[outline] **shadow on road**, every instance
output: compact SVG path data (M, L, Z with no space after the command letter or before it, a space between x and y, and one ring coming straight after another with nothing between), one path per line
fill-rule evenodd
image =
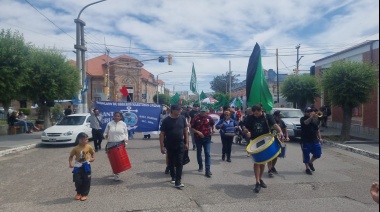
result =
M210 188L218 192L223 192L230 197L236 199L249 199L257 197L257 194L253 192L253 186L243 185L239 185L233 184L229 185L223 184L215 184L210 187Z
M61 198L49 201L44 202L40 202L40 204L45 205L50 205L65 204L71 203L75 201L78 201L74 199L74 195L73 197L69 197Z

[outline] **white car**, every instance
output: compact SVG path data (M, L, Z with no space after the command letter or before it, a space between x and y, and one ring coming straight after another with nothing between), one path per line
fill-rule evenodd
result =
M52 145L61 144L74 144L76 145L80 142L77 138L78 134L82 132L86 133L92 139L92 130L90 127L90 120L91 118L90 113L85 113L83 114L73 114L65 117L55 125L44 130L41 136L41 140L43 144L54 144Z
M304 116L303 112L299 109L291 108L273 108L272 111L273 113L278 110L281 111L282 116L281 116L287 128L289 138L296 137L301 137L301 129L300 118Z

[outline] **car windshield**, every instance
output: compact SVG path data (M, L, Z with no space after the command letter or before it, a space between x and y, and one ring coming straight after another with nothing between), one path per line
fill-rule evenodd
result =
M300 118L304 116L304 114L299 110L281 110L282 116L280 117L285 118Z
M86 118L85 116L67 116L63 118L57 125L82 125L84 122Z

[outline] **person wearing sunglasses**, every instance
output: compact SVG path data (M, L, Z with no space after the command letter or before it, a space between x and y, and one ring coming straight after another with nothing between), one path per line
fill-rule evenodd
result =
M278 137L280 138L284 137L281 129L274 119L272 115L264 113L261 105L255 105L251 107L253 115L247 117L245 125L246 129L245 130L246 134L251 140L255 139L260 136L265 134L269 134L272 127L278 132ZM261 188L267 188L267 186L262 179L263 174L265 170L265 164L258 164L254 161L253 169L255 174L256 184L254 190L256 193L260 193Z

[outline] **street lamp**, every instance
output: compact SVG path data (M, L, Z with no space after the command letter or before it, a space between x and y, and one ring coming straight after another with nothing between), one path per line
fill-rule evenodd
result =
M77 69L80 70L80 78L83 90L86 82L86 77L87 75L85 65L85 52L87 49L85 46L84 30L85 22L80 19L80 15L84 10L85 9L90 6L101 2L105 1L107 0L100 0L87 5L81 9L76 20L75 18L74 21L76 24L76 45L73 46L76 50L76 61ZM79 113L83 113L87 111L88 110L87 101L87 96L86 92L82 92L80 91L78 95L77 102L78 100L78 111ZM80 99L81 100L81 104L79 104Z
M158 77L159 75L172 72L173 71L167 71L169 72L165 72L157 74L156 80L157 82L157 104L159 104L159 98L158 85L159 87L158 81Z

